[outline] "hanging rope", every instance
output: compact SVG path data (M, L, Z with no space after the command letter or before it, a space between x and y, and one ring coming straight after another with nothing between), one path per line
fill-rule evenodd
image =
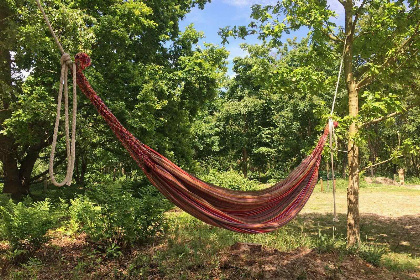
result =
M334 98L333 99L332 106L330 114L330 117L334 116L333 115L334 110L336 101L336 99L338 91L339 84L341 76L344 59L346 45L347 37L346 37L344 41L343 51L342 54L341 59L338 76L336 85L335 90Z
M333 222L338 222L338 220L336 208L336 186L334 168L334 151L337 150L337 140L335 135L334 128L338 126L337 122L333 121L333 114L335 106L337 94L338 94L338 89L341 76L344 59L346 45L347 37L346 37L344 41L343 51L342 53L338 76L337 79L334 96L331 109L329 121L329 142L330 148L331 166L331 170L333 186ZM335 141L335 148L333 148L333 137Z
M57 37L41 4L39 0L35 0L53 37L57 46L62 54L60 61L61 63L61 71L57 107L57 112L53 136L49 165L49 172L52 183L56 186L70 185L72 180L75 161L75 140L76 126L77 104L76 79L76 64L72 62L71 57L68 53L65 52ZM54 175L54 162L58 131L60 120L63 91L64 91L65 130L67 157L67 167L66 176L62 182L57 182ZM73 100L72 123L71 141L70 139L69 124L68 79L68 75L69 69L70 67L72 72L73 92Z
M337 125L337 122L334 122L330 117L329 122L329 143L330 147L331 165L331 171L333 187L333 205L334 203L333 212L333 220L334 222L338 222L336 207L336 186L334 168L334 153L333 142L333 138L336 139L334 136L334 129ZM336 146L337 148L337 144L336 142Z

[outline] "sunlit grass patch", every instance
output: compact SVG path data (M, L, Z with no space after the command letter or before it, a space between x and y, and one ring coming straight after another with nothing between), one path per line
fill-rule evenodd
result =
M411 256L409 254L397 253L390 252L382 256L381 262L381 265L391 270L401 272L407 272L420 271L420 258Z

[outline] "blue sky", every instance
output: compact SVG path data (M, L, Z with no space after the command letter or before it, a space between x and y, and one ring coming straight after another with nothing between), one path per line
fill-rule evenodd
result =
M205 36L201 43L206 42L221 45L221 39L217 33L221 27L240 25L246 25L250 22L251 6L254 4L273 4L278 1L273 0L212 0L212 2L207 4L203 10L195 8L189 13L181 23L181 31L189 24L193 23L195 28L199 31L203 31ZM232 62L233 58L239 56L243 57L247 54L240 48L240 44L243 43L253 44L258 43L258 39L254 36L246 39L247 40L235 39L230 39L228 44L224 47L230 52L229 61ZM338 15L336 22L339 23L343 21L344 11L340 3L336 0L328 0L331 9L335 11ZM289 38L306 36L308 29L303 29L284 37L284 39Z

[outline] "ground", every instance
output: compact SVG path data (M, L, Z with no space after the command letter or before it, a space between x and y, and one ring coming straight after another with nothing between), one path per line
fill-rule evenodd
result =
M146 244L130 248L105 248L100 244L93 244L87 241L86 236L67 233L60 229L50 233L52 239L29 257L22 265L7 261L7 244L0 245L0 262L1 276L5 279L382 279L420 279L420 189L410 186L399 186L367 185L362 186L360 195L361 227L363 245L358 252L345 250L344 241L346 222L346 195L345 186L339 185L337 195L337 206L339 222L332 223L332 194L324 184L325 192L320 192L318 186L305 208L296 219L286 226L272 233L263 235L243 235L208 226L175 208L167 213L168 221L168 228L164 234Z

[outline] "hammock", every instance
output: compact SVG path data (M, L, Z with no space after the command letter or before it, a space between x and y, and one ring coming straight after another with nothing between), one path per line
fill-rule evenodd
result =
M298 214L309 198L317 181L321 155L329 130L328 124L325 128L324 132L312 153L282 181L266 189L255 191L238 191L222 188L205 182L188 173L160 154L138 140L126 129L122 125L92 88L82 71L90 64L90 59L85 53L78 53L75 58L77 69L76 73L78 86L89 99L131 156L142 170L150 181L163 195L180 208L197 218L211 225L238 232L249 233L262 233L272 231L286 224Z

